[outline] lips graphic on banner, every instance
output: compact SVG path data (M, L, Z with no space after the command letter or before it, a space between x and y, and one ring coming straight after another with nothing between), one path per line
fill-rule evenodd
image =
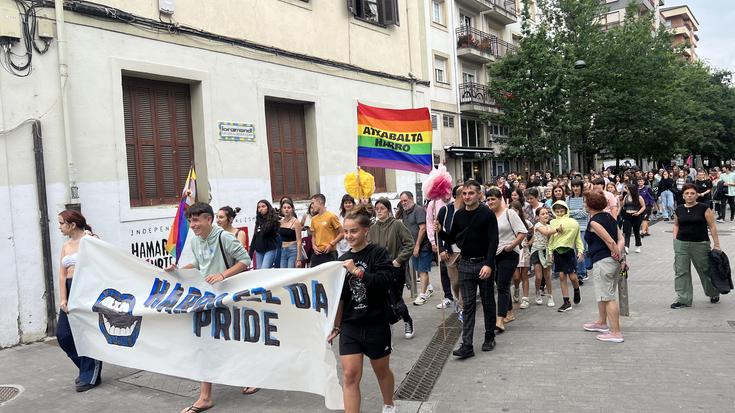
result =
M134 346L140 332L142 316L133 316L133 312L136 302L135 297L131 294L123 294L114 289L108 288L102 292L92 308L94 312L99 313L99 328L109 344L130 347Z

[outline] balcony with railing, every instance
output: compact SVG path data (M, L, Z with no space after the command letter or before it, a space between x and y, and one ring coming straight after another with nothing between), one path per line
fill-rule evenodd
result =
M462 26L456 29L457 39L457 51L458 57L466 59L475 63L488 63L515 51L515 46L498 38L497 36L483 32L475 28L468 26Z
M474 82L467 82L459 85L460 105L460 110L463 112L473 112L477 113L500 112L495 101L490 94L489 86Z
M458 4L467 9L487 15L490 19L505 25L517 22L517 12L515 0L456 0Z
M492 7L486 14L489 19L494 20L505 25L511 24L517 22L517 12L515 0L486 0L487 2L492 3Z

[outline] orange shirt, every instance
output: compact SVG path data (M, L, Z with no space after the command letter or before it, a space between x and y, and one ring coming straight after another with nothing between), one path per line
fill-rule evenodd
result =
M312 217L311 222L311 228L313 232L313 243L320 249L327 247L340 233L342 231L342 227L338 218L336 215L328 211L324 211L322 214Z

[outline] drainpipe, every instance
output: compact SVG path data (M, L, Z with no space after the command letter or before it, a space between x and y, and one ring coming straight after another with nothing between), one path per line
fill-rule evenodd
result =
M60 100L62 112L62 119L67 167L67 178L69 187L68 194L69 203L66 208L79 210L80 209L77 183L72 150L71 135L69 125L69 114L67 98L68 69L66 48L67 44L65 36L64 0L55 0L55 13L57 34L59 79L60 93Z
M32 125L33 144L35 161L37 199L40 218L39 224L41 232L42 244L43 267L45 287L45 293L47 317L47 327L46 332L47 336L51 336L55 335L56 325L56 311L52 264L49 223L48 204L46 187L42 133L40 120L35 120Z

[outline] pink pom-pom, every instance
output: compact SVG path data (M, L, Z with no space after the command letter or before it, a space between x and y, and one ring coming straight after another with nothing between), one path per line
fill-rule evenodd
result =
M424 198L432 200L443 199L451 196L453 185L453 180L451 176L447 171L445 165L439 165L439 167L431 171L428 178L424 181L422 186L423 190Z

